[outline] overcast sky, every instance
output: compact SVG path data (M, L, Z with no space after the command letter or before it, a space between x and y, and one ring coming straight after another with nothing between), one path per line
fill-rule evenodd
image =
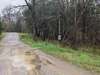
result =
M25 4L24 0L0 0L0 15L2 10L2 9L9 5L18 5Z

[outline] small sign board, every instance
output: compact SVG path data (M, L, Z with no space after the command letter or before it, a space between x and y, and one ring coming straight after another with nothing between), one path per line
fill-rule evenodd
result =
M61 35L58 35L58 39L59 41L63 38L62 37Z

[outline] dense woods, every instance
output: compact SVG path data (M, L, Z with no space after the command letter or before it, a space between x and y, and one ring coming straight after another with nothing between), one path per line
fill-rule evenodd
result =
M73 45L83 45L81 44L95 45L100 44L100 3L99 5L100 1L98 0L35 0L27 1L25 0L27 4L28 8L28 9L26 8L23 13L24 17L25 15L27 25L28 25L30 32L32 32L34 36L42 38L43 40L47 39L54 40L61 40L63 43Z
M65 45L69 45L73 47L76 47L82 45L99 45L100 43L100 1L98 0L29 0L25 0L26 4L27 5L18 7L17 11L7 8L3 10L5 11L2 12L7 12L2 14L4 14L3 18L7 21L6 22L8 21L10 25L12 24L14 28L14 30L11 30L10 28L10 31L27 32L31 33L33 36L34 37L38 37L42 39L43 40L47 40L45 39L52 40L58 40L65 44ZM19 14L19 8L21 9ZM8 30L6 29L8 32L9 30L9 28L8 27ZM12 19L13 18L15 19Z

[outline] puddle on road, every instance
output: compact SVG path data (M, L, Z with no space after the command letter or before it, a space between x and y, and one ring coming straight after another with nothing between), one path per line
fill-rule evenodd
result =
M47 60L43 60L42 62L39 61L39 57L35 54L34 53L34 52L30 50L31 51L27 51L21 50L19 52L19 48L17 51L17 48L14 52L14 56L11 56L12 64L12 65L15 69L19 69L17 70L19 71L23 69L23 71L27 71L29 73L27 75L64 75L60 73L61 74L57 73L59 72L57 71L52 67L54 66L51 61ZM41 65L40 67L40 63L42 63Z
M23 53L19 55L13 56L12 59L13 63L11 64L16 68L25 68L28 72L29 74L27 75L41 75L39 74L39 70L40 68L39 63L37 55L36 55L32 52L26 51L28 52Z

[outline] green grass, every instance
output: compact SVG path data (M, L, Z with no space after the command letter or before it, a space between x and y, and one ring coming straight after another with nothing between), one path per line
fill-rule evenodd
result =
M84 52L81 50L75 50L69 47L62 48L64 47L59 46L59 44L56 44L45 41L45 42L40 40L36 41L32 40L32 39L29 35L25 34L21 34L21 40L26 43L33 47L34 48L38 48L44 52L54 56L62 59L66 61L68 61L79 66L89 70L91 71L100 72L100 55L95 55L91 53L85 52Z

